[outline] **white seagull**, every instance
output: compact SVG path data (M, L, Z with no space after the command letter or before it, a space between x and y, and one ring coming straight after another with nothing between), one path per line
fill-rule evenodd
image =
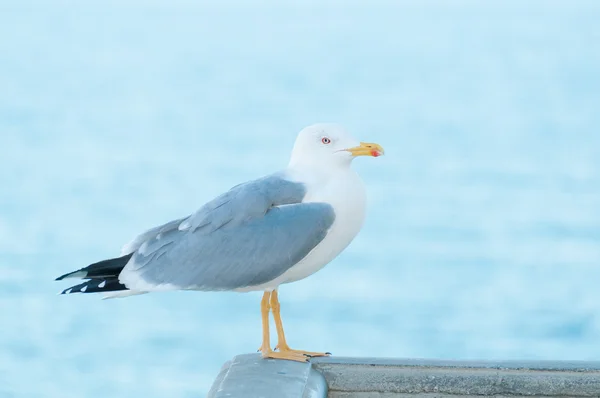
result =
M114 297L169 290L226 291L264 291L261 306L263 341L260 349L263 357L301 361L307 361L310 357L330 354L291 349L286 341L280 315L278 289L280 285L305 278L321 269L345 249L361 229L365 216L366 193L363 183L351 166L352 160L359 156L380 156L385 152L379 144L359 142L340 126L333 124L316 124L303 129L297 137L288 167L282 171L238 185L203 206L193 214L167 223L144 232L124 247L120 257L101 261L56 279L81 278L87 281L63 291L62 294L109 292ZM278 340L276 348L271 349L269 331L269 312L274 316Z

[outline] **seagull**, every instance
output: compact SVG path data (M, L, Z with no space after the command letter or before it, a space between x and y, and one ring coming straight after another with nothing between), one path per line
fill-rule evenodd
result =
M304 279L322 268L342 252L358 234L365 220L366 194L363 182L351 166L352 160L360 156L377 157L384 154L383 147L374 143L357 142L343 127L336 124L320 123L302 129L296 139L287 168L273 174L238 185L207 203L194 213L148 230L123 247L120 257L104 260L61 276L56 279L79 278L87 281L64 290L61 294L84 293L103 293L110 298L160 291L184 290L209 291L264 292L260 305L262 322L262 344L259 350L263 357L305 362L312 357L331 354L291 349L287 343L281 319L278 289L280 285ZM271 312L275 321L278 343L273 350L270 343L269 316Z

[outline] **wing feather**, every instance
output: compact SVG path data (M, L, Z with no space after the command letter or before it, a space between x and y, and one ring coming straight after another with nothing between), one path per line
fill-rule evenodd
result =
M324 239L335 218L332 206L324 203L305 203L273 208L263 217L253 219L236 226L226 226L207 235L176 230L169 231L164 238L170 241L170 246L162 246L159 251L144 254L137 251L120 276L120 281L130 288L136 290L190 289L195 290L230 290L263 284L276 278L301 260Z
M133 256L118 278L130 289L145 291L169 289L228 290L257 285L273 280L306 256L325 237L335 218L333 208L327 203L301 203L306 191L304 185L287 180L280 175L272 175L261 179L239 185L208 203L187 218L179 219L149 230L132 241L126 248Z

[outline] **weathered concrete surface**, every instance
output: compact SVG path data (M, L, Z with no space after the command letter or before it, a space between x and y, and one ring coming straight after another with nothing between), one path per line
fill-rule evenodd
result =
M583 362L483 362L410 360L350 358L333 357L322 359L312 359L313 367L324 374L330 389L330 397L340 398L353 397L357 398L419 396L423 397L464 396L498 396L596 397L600 396L600 363ZM360 392L378 394L356 394Z
M417 397L426 398L492 396L497 398L525 396L530 397L600 397L600 363L582 362L484 362L380 359L331 357L311 359L311 365L286 361L264 360L256 353L236 357L225 365L209 394L209 398L236 397L291 398L392 398Z
M208 394L209 398L309 398L322 398L327 396L327 386L324 377L317 371L313 369L309 363L264 359L258 354L238 355L225 364Z
M392 393L367 392L330 392L327 398L416 398L473 398L478 396L470 395L437 394L431 393L414 394ZM494 398L514 398L519 396L509 395L495 395ZM532 396L535 398L556 398L556 396Z

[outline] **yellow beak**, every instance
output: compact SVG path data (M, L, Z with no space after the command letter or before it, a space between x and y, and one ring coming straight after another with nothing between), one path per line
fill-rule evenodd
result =
M359 146L351 148L345 150L349 152L354 156L371 156L376 157L380 156L384 154L384 149L379 144L373 143L367 143L361 142Z

